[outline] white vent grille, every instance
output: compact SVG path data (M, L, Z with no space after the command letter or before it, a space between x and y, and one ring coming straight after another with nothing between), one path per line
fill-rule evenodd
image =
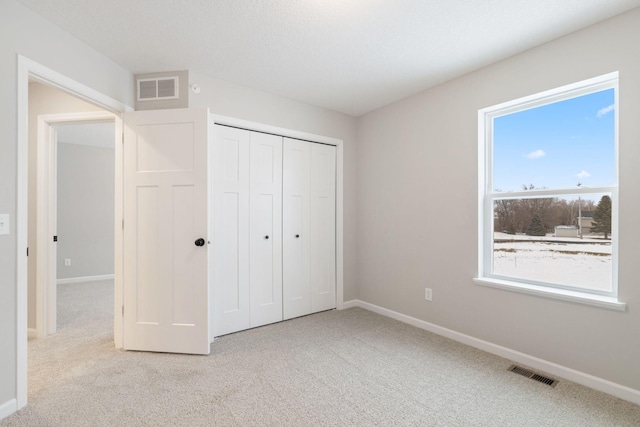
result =
M137 82L137 100L142 101L163 100L178 99L179 97L178 93L179 81L178 75L171 77L167 77L138 79Z

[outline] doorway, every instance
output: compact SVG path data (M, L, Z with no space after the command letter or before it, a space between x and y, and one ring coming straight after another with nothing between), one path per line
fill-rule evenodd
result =
M96 108L53 88L36 83L30 83L30 129L38 129L30 136L29 193L29 244L31 248L28 266L28 316L29 336L40 338L56 332L57 316L56 302L57 284L87 282L98 280L113 280L114 232L114 161L115 119L113 114L105 111L67 112L72 110ZM58 114L37 114L51 111L66 111Z
M29 131L28 127L29 99L29 82L37 82L53 87L102 109L114 114L116 141L121 140L122 130L122 121L119 115L126 111L133 111L131 107L104 95L95 90L18 54L18 84L17 127L18 131L17 162L17 209L16 220L17 262L16 278L17 282L16 363L16 411L25 406L27 402L27 354L28 308L28 265L27 261L28 243L29 204L28 177ZM115 214L117 218L114 222L114 307L120 307L122 298L122 229L116 226L122 218L122 145L115 144ZM118 310L114 310L114 340L117 348L122 346L122 317L116 314Z

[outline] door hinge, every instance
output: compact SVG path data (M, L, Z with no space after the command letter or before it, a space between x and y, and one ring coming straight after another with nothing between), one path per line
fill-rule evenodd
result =
M124 218L122 221L122 229L124 229Z
M53 237L53 242L57 242L58 241L58 237L59 236L55 235Z
M26 254L28 258L29 255L29 247L26 248Z
M124 145L125 139L124 133L122 133L122 137L121 139L122 145Z
M122 305L122 315L124 318L124 305Z

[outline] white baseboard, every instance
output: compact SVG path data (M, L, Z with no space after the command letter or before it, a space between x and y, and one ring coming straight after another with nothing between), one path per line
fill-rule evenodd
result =
M109 280L114 280L114 274L107 274L109 275L88 276L71 278L57 279L56 284L65 284L96 281Z
M391 310L360 300L351 300L343 303L343 309L354 307L359 307L376 313L454 340L496 355L528 366L565 379L640 405L640 390L635 389L551 362L514 350L464 334Z
M350 301L343 302L341 305L340 309L342 310L351 308L356 307L360 307L364 308L363 306L358 303L363 303L362 301L358 300L348 300Z
M17 403L16 399L12 399L0 405L0 420L1 420L16 412L17 410Z
M28 333L28 339L37 338L37 329L33 328L29 328L27 329Z

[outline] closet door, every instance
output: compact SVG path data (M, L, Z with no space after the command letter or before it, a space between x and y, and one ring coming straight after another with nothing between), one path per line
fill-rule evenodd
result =
M309 216L310 229L309 264L311 303L311 313L336 308L336 147L321 144L311 143L310 167Z
M336 155L336 148L332 146L285 138L283 162L283 292L284 302L283 311L285 319L296 317L336 307L336 221L335 217Z
M249 208L250 198L249 185L250 131L215 125L212 152L212 203L213 207L212 222L212 288L210 305L213 309L212 324L213 335L217 336L249 328L251 326L250 307L249 240Z
M311 144L304 141L284 138L283 157L283 312L285 320L311 313L311 295L309 271L310 237L309 209Z
M250 157L250 260L250 326L255 327L283 320L282 307L282 137L259 133L251 132Z

